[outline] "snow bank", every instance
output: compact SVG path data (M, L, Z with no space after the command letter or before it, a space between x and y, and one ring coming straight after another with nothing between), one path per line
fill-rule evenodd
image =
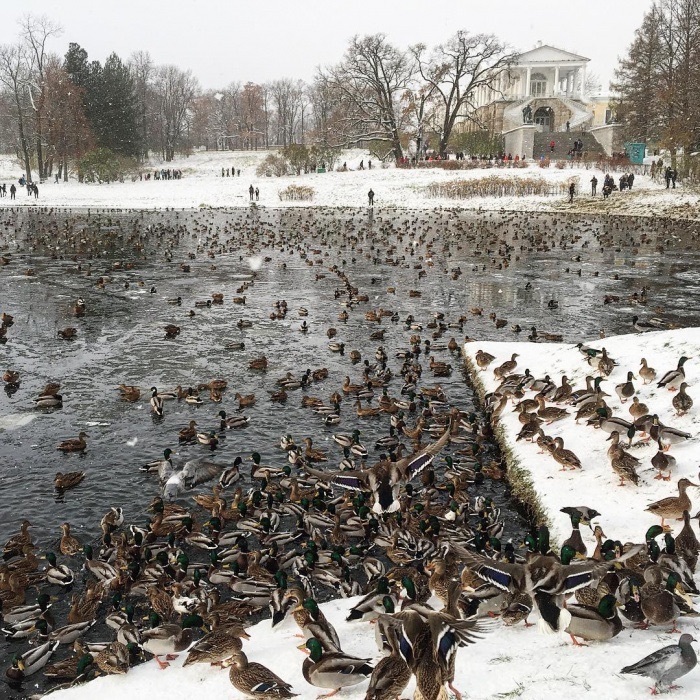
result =
M682 355L692 358L685 365L689 396L697 402L688 414L678 418L671 404L673 393L657 387L656 382L644 385L641 377L633 381L639 400L647 405L651 414L657 413L662 423L690 433L692 438L671 448L670 454L678 460L669 482L654 479L657 473L650 462L657 450L656 444L633 446L629 451L642 462L637 471L640 478L639 485L618 486L619 478L612 469L607 453L609 434L587 425L585 418L577 425L574 420L576 409L568 406L571 416L543 427L547 435L564 438L565 448L572 450L581 460L582 470L564 472L549 455L540 454L536 443L515 439L522 426L509 405L499 417L504 437L519 465L529 474L540 501L550 521L553 538L560 543L570 535L571 528L568 516L559 512L560 507L586 505L601 512L600 523L608 537L625 541L641 542L648 526L660 523L659 518L644 510L649 503L677 493L676 482L684 476L697 483L700 458L700 396L693 396L700 352L700 328L685 329L612 337L586 343L595 348L605 347L608 353L618 364L600 387L610 396L605 399L615 415L631 421L628 409L632 401L621 404L614 387L626 381L627 371L633 371L637 377L642 356L656 369L658 378L675 367ZM585 388L585 376L596 375L576 346L570 344L487 342L466 343L464 352L472 363L479 348L495 356L492 366L475 374L488 393L500 383L494 378L493 369L518 352L516 373L528 368L535 377L549 376L558 385L565 374L575 389ZM692 489L688 493L694 503L693 516L700 505L700 491ZM585 527L581 530L588 543L595 542ZM683 523L669 522L677 535ZM636 434L634 444L641 439Z

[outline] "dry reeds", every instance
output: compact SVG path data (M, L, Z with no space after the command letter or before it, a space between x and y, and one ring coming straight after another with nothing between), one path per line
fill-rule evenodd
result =
M524 196L535 195L544 196L552 193L553 183L542 177L503 177L496 175L492 175L484 177L446 182L436 182L426 186L425 190L430 196L453 199L464 199L476 197L489 197Z
M280 201L308 201L312 200L315 194L315 189L309 186L291 184L282 190L280 190L278 194Z

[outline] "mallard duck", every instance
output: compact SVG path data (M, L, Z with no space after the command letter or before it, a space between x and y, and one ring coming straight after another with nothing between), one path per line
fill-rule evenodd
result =
M392 598L393 594L389 585L389 580L385 577L380 575L377 579L375 587L351 608L345 621L354 621L361 620L370 621L377 618L378 615L386 611L385 598L388 596L395 605L396 601Z
M642 378L645 384L652 382L656 377L656 370L648 366L646 358L641 358L641 367L638 373Z
M69 567L64 564L58 564L55 553L51 552L47 552L45 557L49 565L45 572L46 579L50 584L68 588L74 581L74 574Z
M686 509L683 513L684 526L679 534L675 539L675 548L676 552L687 564L693 573L696 567L700 550L700 544L694 532L690 522L691 518L688 511ZM700 514L696 514L693 519L697 519Z
M94 662L101 672L107 675L121 675L126 673L130 666L130 653L129 649L130 645L126 645L118 641L114 641L106 645L106 647L94 655Z
M374 502L372 509L375 513L394 512L400 508L398 498L401 484L410 480L424 470L433 460L435 455L439 453L449 440L451 429L451 424L439 439L422 450L400 460L393 462L385 458L370 468L352 472L342 471L325 472L306 466L305 469L310 475L345 488L355 490L368 490L374 494Z
M373 673L373 667L369 664L369 660L351 656L341 652L325 653L319 640L312 637L306 641L305 646L309 653L309 657L305 660L302 666L302 672L305 679L308 683L316 687L333 689L331 696L344 687L356 685L367 679ZM319 697L328 697L327 694Z
M87 448L87 444L85 440L89 435L82 431L79 434L77 439L69 439L62 442L57 446L57 450L67 453L72 452L82 452Z
M241 415L228 417L226 411L220 410L218 415L221 419L221 428L222 430L227 428L236 429L245 427L250 421L250 417Z
M501 379L511 373L514 372L517 366L517 362L516 358L519 356L517 353L513 353L510 360L504 362L498 367L494 371L494 378Z
M249 369L265 371L269 364L267 359L264 355L251 361L250 361L248 365Z
M141 632L142 640L141 645L143 649L154 655L155 660L161 668L166 668L169 664L160 660L159 656L171 657L180 653L185 650L192 644L193 632L192 627L203 627L203 619L198 615L187 615L182 618L181 625L169 623L161 624L161 617L153 611L149 617L151 628Z
M232 685L243 694L256 700L263 700L271 698L291 698L296 696L291 690L291 685L285 682L264 665L255 662L250 664L245 654L241 651L233 655L230 659L229 679Z
M66 680L79 682L90 680L94 677L94 660L91 653L78 654L71 657L45 667L43 673L46 678L52 680Z
M578 457L570 450L564 448L564 441L560 436L554 439L554 449L551 453L553 458L559 463L561 463L563 470L581 468L581 463Z
M686 392L687 386L688 386L686 382L682 382L680 386L677 394L673 396L672 404L677 413L678 416L681 416L688 412L693 406L693 400Z
M660 567L653 565L644 570L644 583L639 592L642 611L645 617L645 622L641 627L646 628L649 624L664 625L673 622L673 628L670 632L678 632L675 623L681 612L677 606L674 594L677 590L682 592L679 576L674 572L669 573L664 586L664 574Z
M677 367L675 370L671 370L665 373L657 385L660 388L666 388L671 391L675 391L685 379L685 370L684 365L690 358L683 356L679 359Z
M138 401L141 395L141 389L137 386L121 384L118 388L121 394L121 399L131 403Z
M70 340L74 339L77 335L77 329L74 327L67 327L62 329L57 332L58 337L66 340Z
M476 363L480 370L484 370L495 360L495 356L491 355L491 354L481 350L478 350L475 355L475 359Z
M181 330L179 326L172 324L168 324L164 327L165 335L166 339L174 339L180 334Z
M178 437L181 442L187 442L191 441L196 438L197 432L196 428L197 424L195 420L191 420L188 426L179 430Z
M567 611L572 616L565 630L571 637L575 645L579 645L576 637L589 641L606 641L618 635L622 631L623 626L617 610L617 601L614 595L610 594L603 596L595 608L581 605L567 605Z
M632 403L629 408L629 413L635 420L649 413L648 405L641 403L638 397L635 395L632 399Z
M74 487L81 483L85 477L85 473L81 471L71 472L67 473L57 472L54 478L54 485L57 490L61 491L69 489Z
M619 432L613 431L608 439L612 443L608 451L608 455L610 459L612 468L620 478L619 486L623 486L625 480L630 481L637 486L639 478L637 474L636 469L640 461L632 455L626 452L619 444Z
M326 453L320 450L314 449L312 448L313 442L312 438L308 437L303 440L307 448L304 451L304 456L306 460L313 462L324 462L328 460Z
M650 504L645 510L654 514L661 518L663 528L665 519L681 519L685 510L691 511L692 503L686 492L689 487L699 487L686 478L681 478L678 482L678 496L674 496L665 498Z
M41 394L38 398L34 399L35 406L38 408L62 408L62 395L55 393L53 394Z
M548 424L561 420L570 415L567 409L551 406L547 408L545 398L539 393L535 398L536 398L539 408L537 412L538 417L545 421Z
M652 424L649 431L650 438L661 443L663 447L664 451L668 451L672 445L680 443L690 439L691 435L685 432L671 427L665 426L660 423L658 415L652 415Z
M234 397L239 403L239 409L241 410L247 407L253 406L256 402L256 398L254 394L250 394L244 396L237 392Z
M651 465L659 471L655 479L662 479L666 481L670 480L670 473L664 475L664 472L670 472L676 465L676 458L664 451L662 443L658 440L658 451L651 460Z
M290 610L306 639L314 638L318 640L322 647L324 653L341 652L339 639L336 630L328 621L316 602L313 598L304 598L302 591L298 589L291 589L286 596L291 603L297 602L296 606Z
M91 545L83 545L83 551L85 558L84 568L91 573L100 581L110 582L118 577L118 573L114 566L106 562L94 559L93 549Z
M59 645L58 641L47 641L45 643L30 649L23 654L14 656L11 667L6 670L6 675L9 680L16 682L20 682L45 667L52 655Z
M162 396L159 396L158 391L156 387L151 387L151 397L150 402L151 412L158 417L162 417L164 414L164 400Z
M83 545L76 538L71 535L69 522L65 522L61 526L62 535L60 540L59 551L66 556L73 556L82 550Z
M189 649L188 655L183 665L186 666L197 663L209 663L213 665L220 665L227 659L234 656L242 650L242 639L251 639L242 626L233 624L218 626L199 640L196 644Z
M697 640L689 634L682 634L677 644L670 645L662 648L645 657L636 663L621 669L620 673L645 676L653 679L656 683L651 693L656 694L678 687L674 685L675 681L682 677L694 669L697 663L697 656L691 644Z
M632 380L636 378L632 371L628 371L626 382L616 385L615 390L622 404L624 403L635 394L635 389Z
M399 650L400 645L397 635L397 630L392 626L386 626L386 639L391 654L381 659L373 670L364 700L395 700L400 697L411 678L411 671Z
M570 519L572 527L572 532L569 538L565 540L562 546L569 546L580 555L587 556L587 548L582 538L580 531L581 515L577 510L573 510L570 515Z

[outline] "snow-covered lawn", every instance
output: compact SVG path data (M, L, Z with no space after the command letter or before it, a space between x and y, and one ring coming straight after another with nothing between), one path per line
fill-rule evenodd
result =
M255 169L268 152L198 152L187 158L179 158L171 163L153 163L151 167L182 169L183 179L166 181L142 181L106 184L54 183L50 181L41 185L39 199L30 198L23 189L17 193L16 205L31 206L146 208L240 207L249 205L248 187L252 184L260 190L259 205L272 207L305 206L353 207L366 206L368 189L375 191L375 207L433 208L437 206L473 209L543 210L556 209L666 215L698 216L700 198L681 189L669 192L648 177L637 176L633 192L615 193L605 203L600 195L593 200L586 194L577 197L573 206L560 195L456 200L428 197L423 188L431 183L483 177L493 174L515 178L545 177L554 187L572 177L579 177L582 193L589 193L589 180L595 173L601 189L604 174L598 170L539 168L535 163L524 169L501 168L448 171L437 169L406 170L393 167L381 168L373 158L373 170L358 170L362 159L366 168L371 157L366 151L354 149L343 153L338 163L347 162L348 172L313 173L296 177L256 177ZM280 202L278 192L293 183L309 185L317 192L312 202ZM7 156L0 156L0 184L16 182L21 172L16 160ZM241 169L241 177L221 177L221 167ZM0 207L12 205L9 196L0 200Z

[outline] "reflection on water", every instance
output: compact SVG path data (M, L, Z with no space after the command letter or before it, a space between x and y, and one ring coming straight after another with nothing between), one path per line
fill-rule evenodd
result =
M452 329L442 338L524 339L530 328L564 334L565 340L631 331L631 315L660 315L679 326L696 323L700 314L697 253L688 249L695 231L678 229L670 240L666 223L575 221L557 216L401 212L270 210L230 212L1 212L0 249L11 254L11 263L0 268L0 310L15 317L1 350L2 368L21 372L19 390L0 393L0 476L0 542L16 531L22 516L30 518L40 549L56 548L60 524L69 520L76 536L86 541L99 535L99 520L112 505L124 507L126 521L146 524L145 507L159 488L154 478L137 469L170 446L182 460L207 454L201 445L177 446L177 431L195 419L200 430L218 430L218 410L236 414L235 392L257 395L257 403L244 411L251 418L247 429L228 432L214 456L222 463L258 450L264 463L280 466L285 460L278 446L280 435L309 436L338 463L343 456L330 435L360 427L366 446L387 433L388 419L359 420L346 401L340 426L325 427L314 413L300 407L301 390L292 392L286 406L267 400L279 376L327 366L330 378L304 392L327 400L348 375L354 384L362 374L347 358L352 348L371 360L381 344L396 375L402 362L393 355L415 334L402 323L409 314L425 327L422 338L431 337L426 325L441 311L448 322L466 316L463 331ZM193 386L221 377L230 382L222 404L167 402L164 420L154 420L149 411L147 387ZM475 411L474 399L460 370L445 378L422 377L427 385L441 384L451 403L465 411ZM328 269L337 265L370 301L350 310L347 323L339 321L338 277ZM504 484L488 481L481 492L493 495L506 512L506 537L519 537L525 525L504 496ZM62 410L39 412L32 401L48 381L61 381ZM59 498L53 490L53 474L81 469L88 474L83 484ZM383 320L384 342L368 340L377 325L365 321L365 310L381 308L399 312L401 323ZM90 435L85 455L62 455L55 445L83 430ZM144 393L137 404L120 402L117 384L139 385ZM347 349L344 357L329 351L326 330L334 326ZM267 373L250 372L248 362L265 353L270 363ZM275 300L285 299L290 310L285 320L270 319ZM230 302L244 282L254 279L243 306ZM163 327L170 322L182 327L178 338L165 341ZM649 305L637 306L628 299L648 286ZM74 341L60 340L56 333L69 325L79 329ZM70 312L78 296L85 300L87 313L79 319ZM299 307L308 308L309 334L300 333ZM223 306L198 307L215 293L224 294ZM2 668L17 647L0 648ZM459 359L442 350L435 357L460 365ZM491 312L508 324L499 330L488 317ZM244 341L245 350L225 350L231 341ZM239 331L237 321L252 320L252 328ZM398 395L401 377L391 384L390 394ZM524 330L519 337L509 329L516 323ZM616 296L615 303L603 304L605 294ZM409 297L409 290L420 290L421 297ZM182 307L167 303L180 296ZM469 312L483 306L482 316Z

